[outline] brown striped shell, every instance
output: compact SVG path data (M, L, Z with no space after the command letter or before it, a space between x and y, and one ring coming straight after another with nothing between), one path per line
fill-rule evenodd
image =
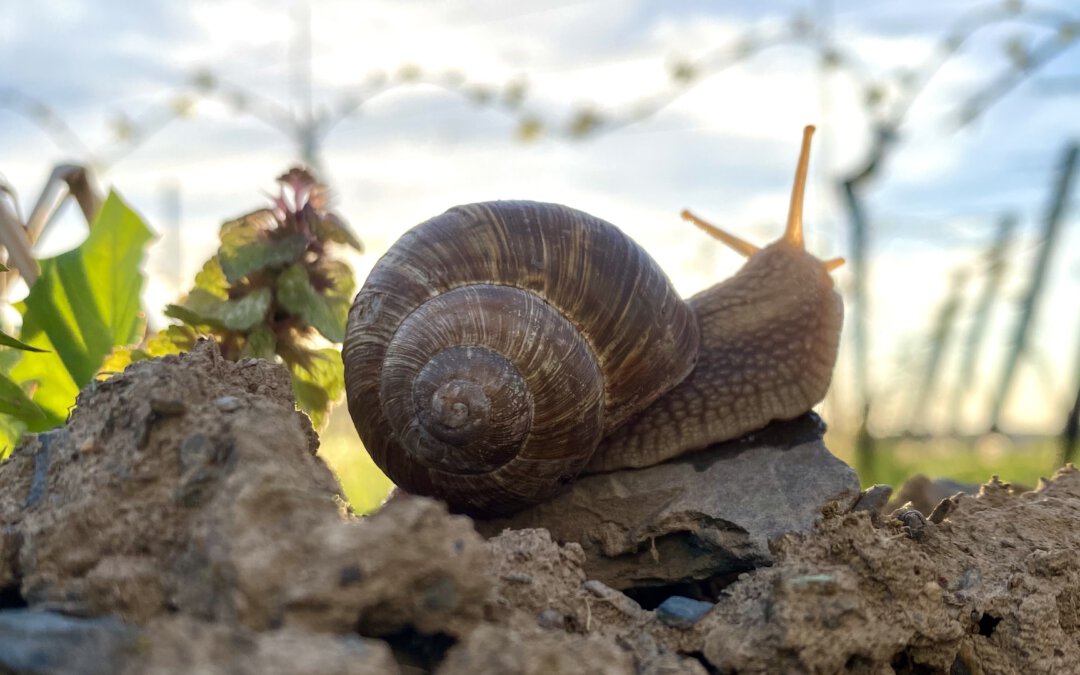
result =
M412 229L397 241L373 269L352 306L343 352L349 409L361 438L377 465L405 492L441 497L453 510L478 515L506 513L549 498L587 465L600 439L648 406L692 371L698 350L698 324L694 313L677 295L663 272L643 250L611 224L563 205L507 201L458 206Z
M736 275L682 302L650 257L611 224L565 206L527 202L494 202L457 207L407 232L376 265L352 306L343 352L349 408L366 448L386 474L407 492L443 498L454 510L482 516L502 514L546 499L579 473L650 466L804 413L825 398L836 360L844 308L829 274L843 259L822 261L806 251L803 238L802 207L813 127L806 127L784 236L761 248L684 212L685 217L749 259Z

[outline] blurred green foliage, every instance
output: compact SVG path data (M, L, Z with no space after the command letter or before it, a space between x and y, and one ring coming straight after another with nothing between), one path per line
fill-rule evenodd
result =
M1036 486L1040 477L1050 477L1059 467L1057 439L1051 436L1041 436L1018 440L999 434L989 434L976 439L938 438L919 439L907 438L892 438L878 439L875 448L875 461L871 468L864 467L858 472L863 488L876 484L887 484L897 488L914 475L923 474L931 478L949 478L963 483L984 484L995 474L1003 481L1020 484L1030 488ZM851 464L854 459L853 443L834 437L826 436L826 445L839 457Z
M41 273L24 301L15 305L22 316L20 343L41 353L27 354L6 351L0 363L0 456L12 448L25 431L42 431L64 422L80 388L91 382L102 363L115 347L137 341L143 331L140 298L144 278L140 268L153 233L114 191L109 196L91 224L88 237L79 247L58 256L39 261Z
M219 248L196 275L194 287L181 302L167 306L165 314L178 322L151 336L135 347L117 350L104 364L103 371L120 371L130 362L188 350L202 334L216 339L226 359L234 360L251 357L282 361L290 370L297 404L310 416L316 429L323 427L330 405L344 393L343 368L339 350L327 343L340 343L344 338L347 316L356 285L349 266L332 255L334 245L344 245L360 251L363 247L341 218L327 209L325 190L308 171L296 168L279 177L280 192L269 208L259 209L221 225Z
M347 408L341 406L333 410L326 428L320 436L319 455L334 472L352 509L359 514L371 513L379 507L393 487L393 483L381 471L361 445Z

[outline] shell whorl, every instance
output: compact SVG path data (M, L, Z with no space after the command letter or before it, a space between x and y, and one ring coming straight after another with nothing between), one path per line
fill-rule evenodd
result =
M455 510L475 514L504 513L549 497L584 467L600 439L684 378L694 365L699 338L697 320L650 257L613 225L565 206L529 202L491 202L456 207L406 233L375 266L353 304L343 351L349 408L366 449L393 481L408 492L441 497Z

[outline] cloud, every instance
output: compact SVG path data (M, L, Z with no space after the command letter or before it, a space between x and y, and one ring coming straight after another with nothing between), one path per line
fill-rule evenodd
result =
M656 116L620 131L577 143L547 138L528 146L514 140L515 118L431 86L402 88L373 100L329 134L323 151L340 207L369 247L356 266L361 275L404 229L457 203L497 198L529 198L567 203L614 222L654 254L682 292L693 293L734 271L739 261L676 217L685 206L758 242L774 237L785 214L802 124L819 121L807 208L811 247L822 255L844 254L849 234L836 180L862 163L872 131L862 110L863 89L841 75L823 76L815 56L798 46L778 47L699 82ZM703 56L755 26L784 24L788 4L653 3L642 0L532 4L486 1L466 3L326 0L312 4L315 111L331 111L373 72L391 73L407 62L429 73L462 72L470 82L496 86L527 73L533 109L563 124L576 104L616 110L668 85L672 60ZM1063 140L1080 132L1080 122L1067 99L1037 98L1031 88L1019 90L971 127L955 133L947 124L957 102L1001 63L994 41L967 49L942 72L916 104L901 143L866 197L872 223L874 334L883 355L896 354L902 336L925 331L950 267L968 260L986 239L1001 209L1017 209L1029 227L1040 217ZM239 0L116 4L106 13L87 4L54 0L43 3L7 3L0 41L6 84L49 102L94 146L108 142L107 119L116 112L160 111L198 68L209 67L222 77L293 110L302 109L295 97L295 2ZM169 185L180 185L183 247L180 257L168 236L152 253L151 267L159 276L147 299L158 307L213 249L220 222L257 205L296 151L297 140L217 101L200 102L195 118L174 122L114 166L106 177L163 232L169 228L163 193ZM837 9L834 36L877 75L923 62L957 12L937 2ZM0 108L0 168L29 202L53 163L69 158L26 121ZM1042 316L1041 349L1071 356L1075 325L1061 326L1062 314ZM85 228L69 213L45 246L53 252L71 245ZM1053 274L1055 292L1075 291L1077 280L1065 262Z

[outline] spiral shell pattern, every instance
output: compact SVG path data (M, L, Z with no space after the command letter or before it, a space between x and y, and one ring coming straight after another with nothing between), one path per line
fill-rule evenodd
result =
M587 464L600 439L684 378L694 365L699 339L696 317L673 289L664 273L643 250L611 224L574 209L554 204L506 201L458 206L408 231L376 264L352 306L343 352L349 409L364 445L380 468L404 491L442 498L456 511L482 516L504 514L550 497Z

